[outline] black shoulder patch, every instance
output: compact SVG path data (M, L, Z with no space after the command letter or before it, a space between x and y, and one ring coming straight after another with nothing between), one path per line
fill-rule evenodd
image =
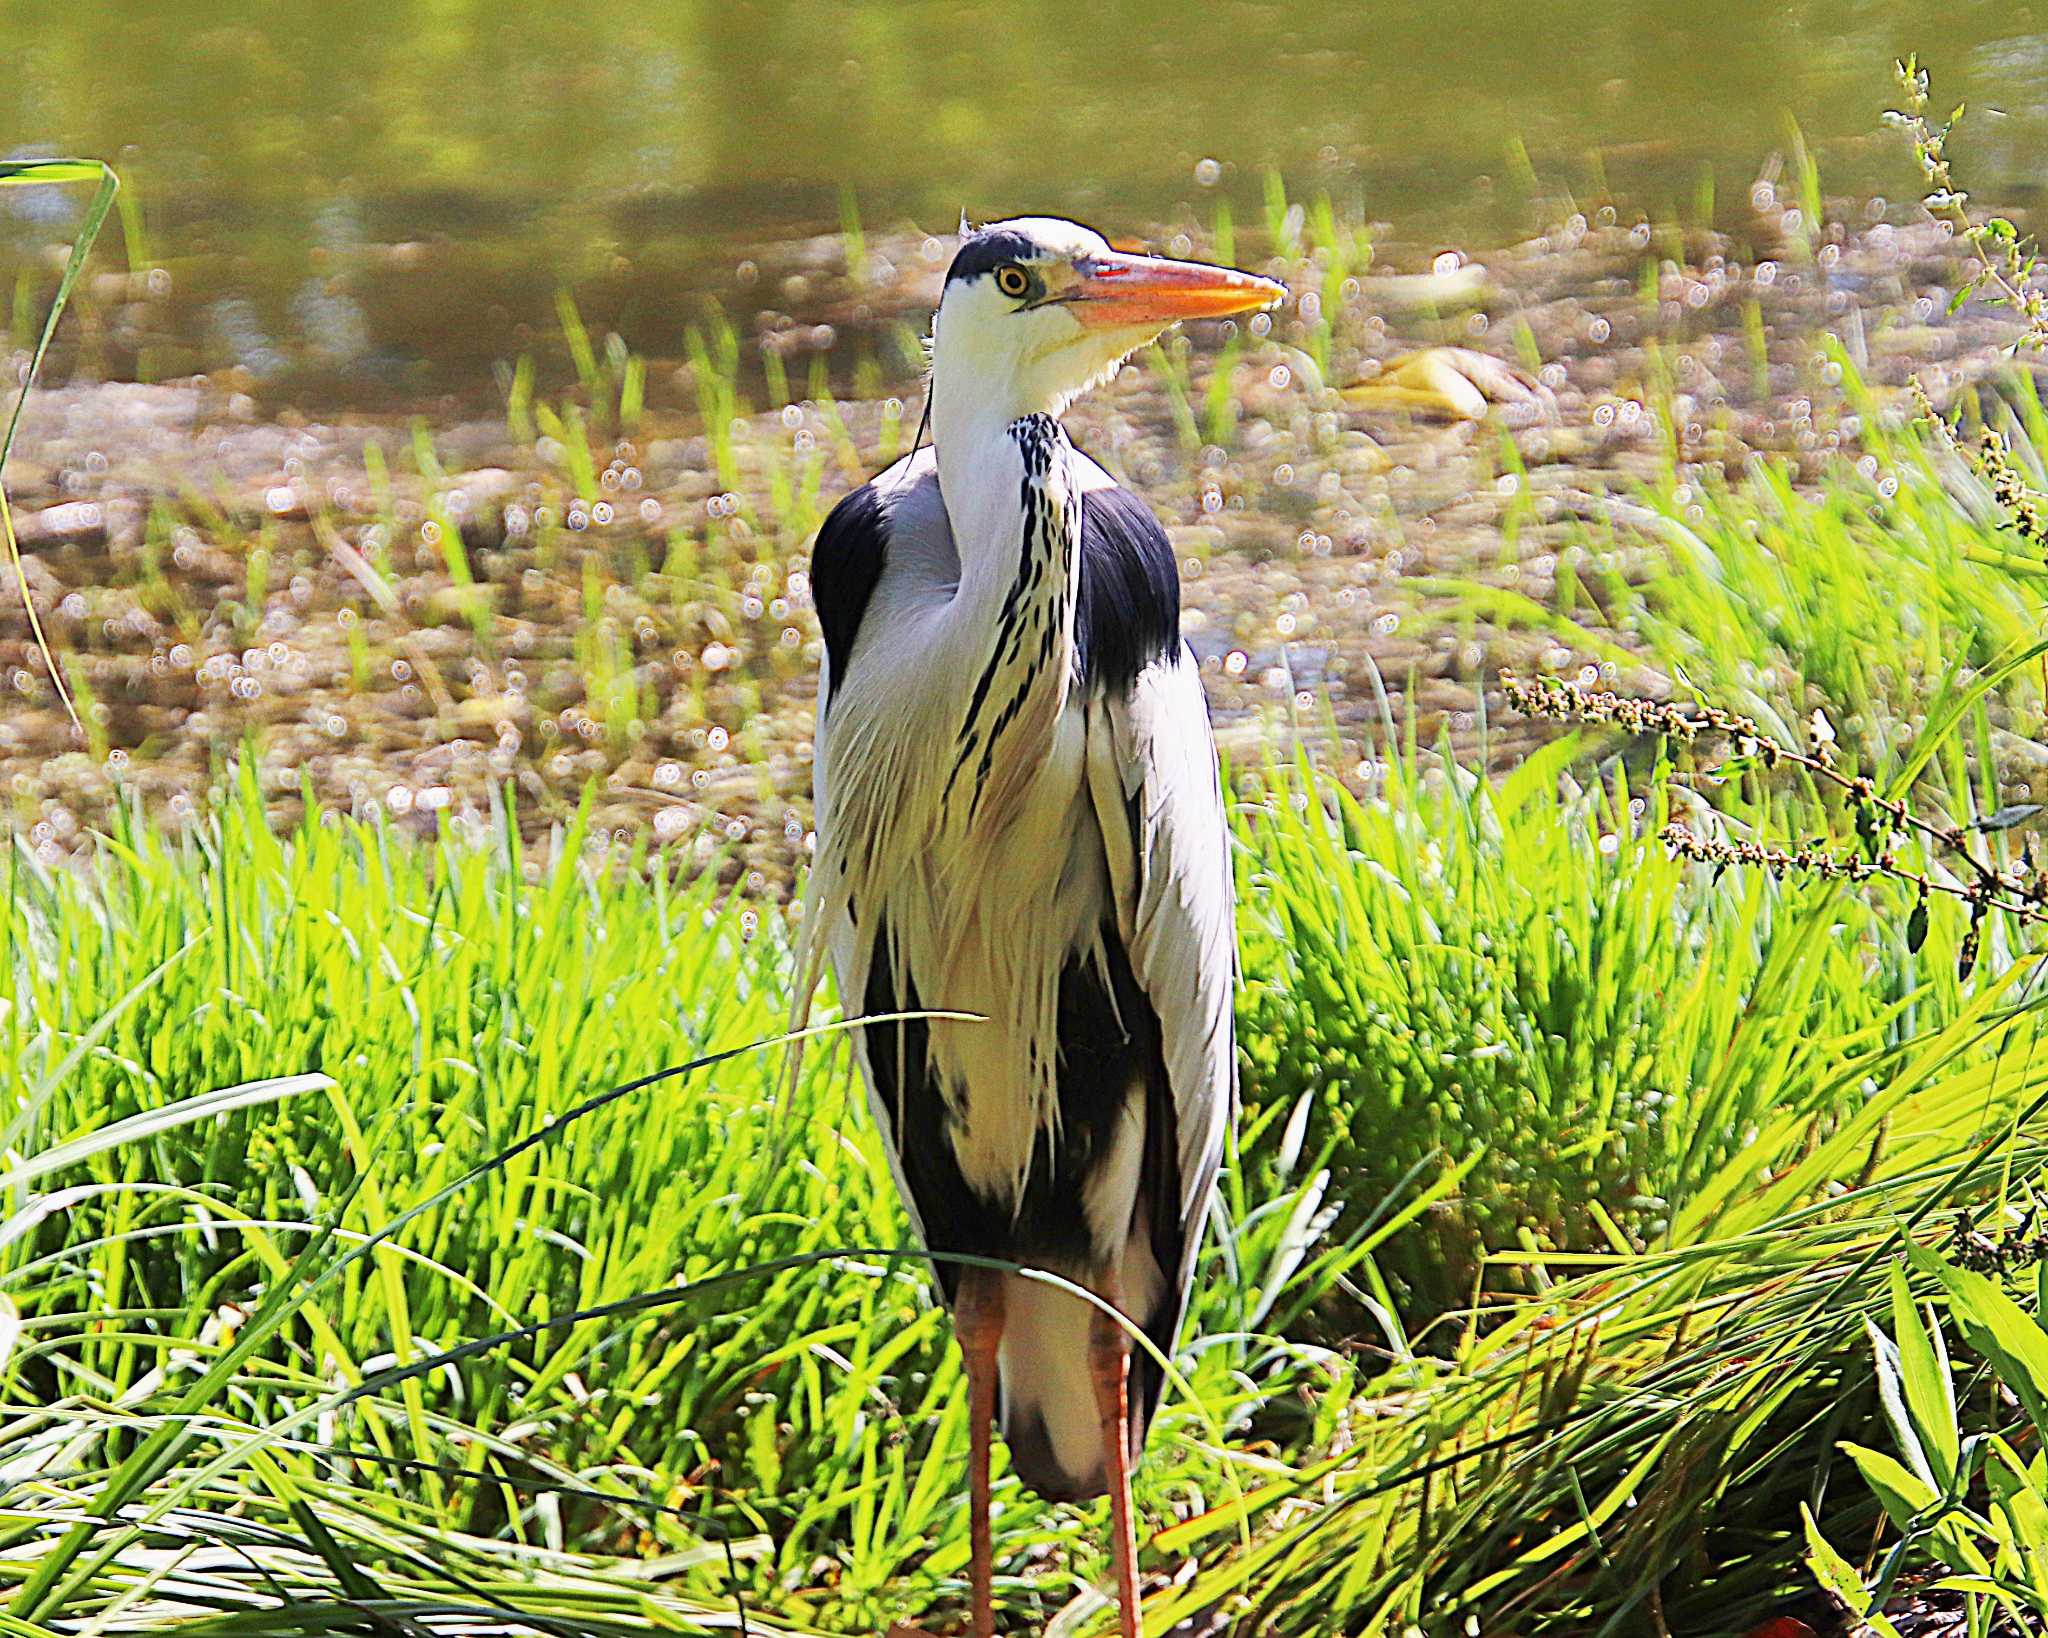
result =
M1107 487L1083 493L1082 554L1075 628L1076 673L1084 688L1128 689L1146 666L1175 652L1179 643L1180 585L1172 544L1148 506L1125 488Z
M885 561L888 536L888 511L880 491L871 482L847 494L835 506L819 530L812 553L811 582L813 600L826 645L831 686L835 694L846 677L861 621Z
M971 280L987 274L1003 262L1031 262L1040 254L1039 247L1021 232L997 230L973 233L964 238L947 273L946 283Z

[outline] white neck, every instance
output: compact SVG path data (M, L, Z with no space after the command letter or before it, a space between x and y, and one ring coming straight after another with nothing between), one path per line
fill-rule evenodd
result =
M932 437L942 492L961 565L963 595L1003 589L1015 574L1021 527L1019 492L1022 470L1017 448L1008 430L1013 422L1039 407L1021 403L1005 390L991 390L988 377L939 368L932 380ZM1063 405L1049 407L1056 415Z

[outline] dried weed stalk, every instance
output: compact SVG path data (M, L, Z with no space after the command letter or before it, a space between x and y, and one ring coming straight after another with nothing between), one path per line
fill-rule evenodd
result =
M1938 126L1929 116L1929 77L1913 57L1894 65L1905 105L1886 114L1887 122L1903 132L1912 145L1929 190L1921 197L1924 208L1976 257L1974 267L1951 297L1951 313L1977 293L2014 311L2023 326L2008 350L2048 350L2048 296L2034 283L2039 264L2035 240L2022 237L2012 222L2003 216L1975 217L1969 209L1969 194L1958 186L1946 147L1965 111L1960 105ZM1935 406L1917 375L1910 382L1921 417L1937 430L1943 441L1985 480L2015 533L2035 546L2048 549L2048 500L2024 481L2004 435L1988 425L1981 428L1975 444L1966 443Z
M1615 727L1690 748L1705 736L1722 736L1738 757L1757 761L1765 770L1790 765L1844 793L1852 808L1861 852L1808 844L1793 848L1706 835L1676 820L1666 826L1660 838L1679 856L1716 865L1763 868L1780 877L1796 874L1860 883L1882 876L1915 888L1918 897L1908 928L1908 943L1917 950L1926 933L1928 902L1936 894L1959 900L1970 908L1970 925L1959 951L1958 966L1965 977L1975 965L1984 918L1996 909L2029 924L2048 924L2048 866L2036 865L2026 871L2000 869L1969 850L1970 833L2012 828L2035 814L2031 805L2004 809L1969 827L1916 814L1903 799L1882 794L1868 776L1844 772L1835 763L1833 731L1823 713L1816 712L1805 750L1790 747L1763 730L1753 719L1711 705L1689 706L1578 686L1553 677L1528 680L1503 672L1501 680L1509 705L1526 715L1566 723ZM1941 879L1903 863L1897 855L1897 842L1912 835L1961 866L1963 880Z

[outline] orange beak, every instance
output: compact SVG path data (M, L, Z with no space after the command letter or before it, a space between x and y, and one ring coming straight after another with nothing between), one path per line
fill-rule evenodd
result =
M1229 268L1149 256L1110 252L1085 258L1079 265L1082 277L1072 291L1060 299L1072 304L1076 318L1091 328L1163 328L1178 320L1219 317L1274 306L1287 297L1287 287L1275 281Z

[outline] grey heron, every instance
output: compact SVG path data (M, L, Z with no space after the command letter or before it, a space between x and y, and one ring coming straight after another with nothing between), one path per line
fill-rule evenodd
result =
M1069 442L1059 416L1171 323L1273 306L1285 286L1228 268L1119 252L1097 233L1067 220L1023 217L964 233L931 325L930 442L840 501L818 533L811 582L825 643L815 742L816 846L809 892L850 1014L939 1010L974 1017L878 1022L856 1029L857 1055L896 1180L952 1311L969 1389L973 1633L994 1633L989 1506L990 1425L998 1420L1019 1477L1052 1499L1110 1495L1123 1633L1141 1631L1129 1478L1164 1383L1151 1351L1131 1349L1125 1322L1165 1353L1174 1347L1234 1096L1232 884L1216 756L1198 669L1180 634L1177 558L1151 509ZM1109 1311L1039 1279L947 1260L961 1255L1044 1269L1095 1295Z

